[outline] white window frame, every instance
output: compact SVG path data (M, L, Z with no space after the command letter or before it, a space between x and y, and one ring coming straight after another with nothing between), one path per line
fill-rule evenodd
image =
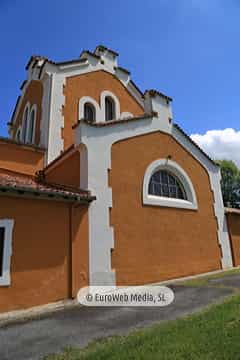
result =
M130 118L134 117L134 115L133 114L129 112L125 112L121 113L120 110L120 103L118 98L111 91L105 90L101 92L100 97L100 106L96 100L89 96L83 96L83 97L79 99L78 110L78 120L84 119L84 106L86 103L90 103L95 109L95 115L96 117L95 122L97 123L101 122L105 122L105 99L106 97L110 97L114 102L115 108L115 114L116 118L112 120L116 120Z
M187 174L177 163L169 159L159 159L154 161L150 164L146 170L144 177L143 184L143 204L147 205L169 207L196 210L198 209L197 197L192 183L189 176ZM187 199L185 200L183 199L171 198L160 196L152 195L148 193L150 180L153 174L159 170L164 170L168 171L174 175L181 183L184 188L186 195Z
M35 140L35 133L36 125L37 111L37 107L35 103L31 108L29 113L28 122L26 139L26 143L34 144ZM31 141L30 137L30 127L31 115L34 110L34 117L33 132L33 136Z
M79 120L84 119L84 107L86 103L90 103L95 109L95 122L99 122L104 120L101 119L101 110L98 103L93 98L88 96L83 96L85 97L80 98L79 103Z
M3 259L2 276L0 276L0 286L9 286L11 282L10 271L11 262L12 248L12 237L14 222L14 220L10 219L1 219L0 222L0 227L4 227L5 230L4 235Z
M100 106L102 110L103 120L101 121L105 121L105 99L106 97L110 97L114 103L115 107L115 119L112 120L116 120L120 119L120 103L118 98L111 92L107 90L103 90L105 91L101 92L100 99Z

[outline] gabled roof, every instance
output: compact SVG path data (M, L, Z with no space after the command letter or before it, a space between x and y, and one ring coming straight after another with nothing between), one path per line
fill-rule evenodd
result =
M147 92L151 97L156 97L154 96L158 95L166 99L166 100L171 102L172 100L172 98L166 95L161 92L158 91L154 89L149 89L151 90L147 90L144 92L144 96Z
M115 56L116 56L116 57L120 55L115 51L103 45L98 45L95 49L94 53L98 52L99 51L107 51L111 53Z
M54 61L45 56L37 55L31 56L26 66L26 70L28 71L30 67L34 71L28 73L28 80L23 82L20 88L24 94L24 92L27 85L32 79L41 80L45 73L50 71L73 71L77 73L79 71L79 67L85 70L80 70L87 72L89 71L104 70L111 73L122 82L139 104L143 107L143 93L130 78L130 72L125 68L118 66L117 61L118 53L115 51L102 45L100 45L95 48L94 52L87 50L82 51L80 57L64 61ZM21 105L22 96L19 96L10 120L8 124L11 127L17 115L18 110ZM55 70L47 65L56 67ZM111 54L110 61L108 55ZM92 64L90 59L94 60Z
M46 199L52 200L56 200L76 202L84 203L89 202L96 199L92 196L91 196L90 192L80 189L60 184L46 182L42 180L40 176L31 176L3 169L0 169L0 194L13 193L17 196L30 195L35 198L42 197Z
M219 165L204 151L203 151L201 147L199 147L197 143L193 141L189 135L184 132L184 131L178 124L174 123L173 126L183 134L181 135L184 135L187 139L189 141L206 157L209 161L217 167L219 167Z

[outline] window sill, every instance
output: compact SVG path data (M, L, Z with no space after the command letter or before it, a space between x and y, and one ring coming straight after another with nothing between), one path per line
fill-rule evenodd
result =
M10 286L10 276L8 275L6 276L4 276L0 277L0 287L6 287Z
M195 204L189 201L185 200L171 198L154 196L155 195L147 195L143 200L143 204L145 205L149 205L163 207L168 207L185 209L196 210L198 209L197 204Z

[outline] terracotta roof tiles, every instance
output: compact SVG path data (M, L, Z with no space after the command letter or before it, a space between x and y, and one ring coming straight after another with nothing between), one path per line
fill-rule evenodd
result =
M49 183L44 181L38 176L31 176L2 169L0 169L0 192L6 192L11 191L19 195L23 195L24 193L29 194L36 196L42 196L46 197L50 199L55 198L59 200L66 200L75 202L88 202L95 199L95 197L91 196L90 192L81 189L63 185L61 184Z

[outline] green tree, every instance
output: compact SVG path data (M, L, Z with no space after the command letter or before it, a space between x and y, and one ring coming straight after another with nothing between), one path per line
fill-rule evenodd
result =
M221 185L223 197L224 205L230 207L239 207L240 200L239 196L240 186L240 171L234 162L229 160L219 160L215 162L219 165L220 165L222 181L221 179Z

